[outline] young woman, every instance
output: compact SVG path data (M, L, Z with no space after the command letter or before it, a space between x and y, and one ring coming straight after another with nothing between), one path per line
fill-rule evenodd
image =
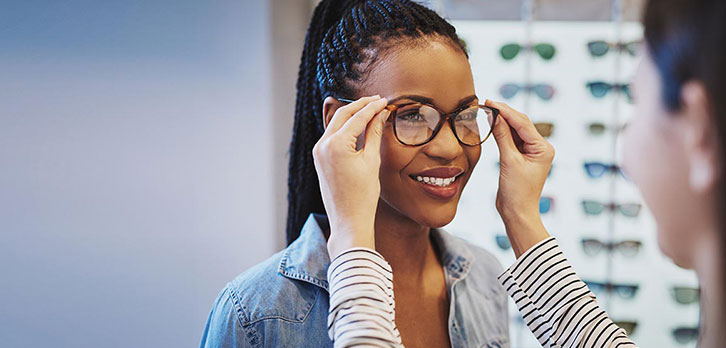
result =
M509 347L507 296L495 278L504 270L492 255L439 229L454 219L459 197L481 155L481 143L487 138L497 111L479 104L465 47L450 24L428 8L407 0L344 1L322 0L314 11L301 60L293 138L290 151L288 235L288 248L240 275L222 290L211 312L202 340L201 347L333 347L328 334L329 292L327 272L330 261L327 246L335 245L338 237L328 238L330 229L361 228L376 240L370 244L386 257L395 276L397 300L395 320L402 338L411 347ZM397 110L398 119L384 125L378 122L365 139L351 136L320 139L324 131L360 128L362 120L342 125L334 115L356 112L370 117L386 107ZM319 181L312 154L340 150L355 152L356 144L377 149L375 156L325 168ZM356 194L341 199L320 195L330 187L345 187ZM371 207L352 221L348 210L361 206ZM362 176L356 180L339 181L347 177L346 170ZM376 161L376 166L367 167L369 161Z
M642 193L658 224L658 239L661 250L677 264L696 271L702 291L702 325L699 346L711 348L723 347L726 340L724 286L726 226L723 211L726 200L724 161L726 153L726 24L726 2L719 0L651 0L646 7L644 22L647 51L635 76L636 113L625 133L624 167ZM527 324L544 347L631 347L635 346L597 304L594 296L572 270L554 238L549 236L540 219L537 204L554 152L526 116L501 103L486 102L502 111L493 131L502 157L497 205L518 260L498 278L518 306ZM331 289L331 337L335 338L336 347L349 347L359 344L375 347L401 346L391 311L398 310L397 299L401 292L392 292L397 279L389 271L385 256L373 251L375 235L368 230L370 215L376 205L370 203L335 210L339 228L332 228L329 248L334 259L329 270ZM376 185L370 177L361 174L377 169L375 141L369 140L374 145L357 152L336 150L335 146L324 146L315 154L323 181L328 181L329 175L335 175L337 183L366 181L372 188ZM366 113L347 110L332 120L343 127L328 130L320 142L326 145L327 139L363 130L355 124L370 117ZM345 185L323 187L324 201L333 206L357 196ZM347 171L338 167L355 162L363 170ZM374 117L367 125L377 131L381 122ZM361 302L362 294L373 300ZM370 286L374 282L381 283L382 287ZM366 129L366 134L379 135Z

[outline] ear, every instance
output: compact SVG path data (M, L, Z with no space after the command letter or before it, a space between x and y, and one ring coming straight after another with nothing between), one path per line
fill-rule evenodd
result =
M689 167L689 176L691 188L696 192L704 193L714 190L721 170L721 164L719 160L719 146L720 142L711 111L709 96L703 83L695 81L688 81L683 87L681 92L682 108L680 113L683 120L684 144Z
M323 103L322 116L324 129L326 129L337 109L344 105L339 101L335 98L331 96L325 98Z

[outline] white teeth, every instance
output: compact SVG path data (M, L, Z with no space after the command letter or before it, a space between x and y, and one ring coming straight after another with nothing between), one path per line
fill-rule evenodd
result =
M447 178L433 177L428 177L416 176L416 180L420 182L426 183L432 185L446 187L444 186L448 186L451 184L455 181L456 177Z

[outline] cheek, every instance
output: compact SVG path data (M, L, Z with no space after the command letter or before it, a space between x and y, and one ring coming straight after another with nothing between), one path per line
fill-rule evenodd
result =
M481 156L482 150L482 146L475 146L473 147L465 147L464 150L466 156L469 163L469 165L468 172L469 172L468 176L470 177L473 170L477 164Z
M389 196L391 190L400 189L402 180L407 178L402 177L402 171L412 160L416 153L416 148L410 148L400 145L396 139L390 127L384 131L381 143L381 165L379 175L381 183L381 193L384 197Z
M658 231L658 241L660 249L678 264L683 264L684 255L690 247L684 240L683 234L688 232L688 220L684 201L688 200L686 175L682 161L683 157L679 147L674 142L674 136L670 116L652 109L638 108L638 114L632 119L623 135L622 157L624 168L628 176L635 183L642 195L643 200L656 220Z

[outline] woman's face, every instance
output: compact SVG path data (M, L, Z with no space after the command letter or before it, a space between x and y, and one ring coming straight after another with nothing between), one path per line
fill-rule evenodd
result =
M391 213L400 214L427 227L440 227L449 223L454 217L462 191L480 157L481 146L467 146L459 143L448 122L429 143L413 147L400 144L394 135L392 122L387 122L383 132L381 147L381 166L380 170L381 202L379 209L392 209ZM378 94L390 100L404 96L409 96L392 102L398 104L427 100L443 112L450 113L464 105L478 104L469 62L463 52L437 40L432 40L424 45L398 48L389 51L371 70L361 90L361 95ZM456 176L455 180L447 186L439 186L417 181L418 176L444 179Z
M687 114L689 111L668 112L661 101L661 90L662 82L650 55L645 54L634 78L635 112L625 132L622 157L624 169L640 190L645 202L654 216L658 227L658 242L662 251L680 266L690 268L699 238L699 231L705 230L710 220L711 202L701 193L693 189L691 166L694 154L689 137L698 136L694 131L694 119Z

